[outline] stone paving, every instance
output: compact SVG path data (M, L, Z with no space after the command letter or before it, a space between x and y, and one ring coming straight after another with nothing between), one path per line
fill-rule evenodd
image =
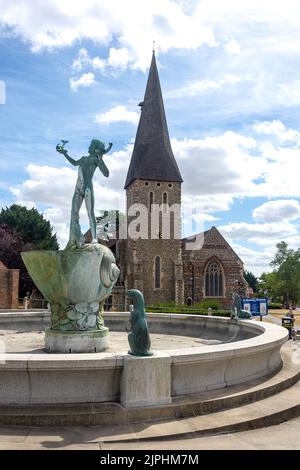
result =
M44 353L44 332L24 332L0 330L0 338L5 340L6 353ZM221 341L212 339L194 338L186 336L172 335L158 334L152 333L151 336L152 348L158 350L169 350L177 348L184 348L204 346L210 344L220 344ZM109 348L106 352L125 352L128 348L128 341L126 332L109 332Z
M102 427L44 428L0 428L0 450L24 449L29 450L49 450L53 449L64 450L76 449L87 450L130 450L160 450L164 449L171 450L219 450L223 449L238 450L246 450L283 449L300 450L300 417L278 425L244 432L200 438L193 437L193 432L187 439L174 439L151 442L136 442L132 443L126 442L122 443L102 442L100 436L104 434Z

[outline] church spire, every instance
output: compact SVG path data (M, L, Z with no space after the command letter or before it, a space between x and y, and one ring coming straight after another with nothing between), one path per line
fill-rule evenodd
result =
M160 84L157 68L154 48L152 58L144 99L143 103L138 104L141 108L141 114L136 136L133 152L125 184L125 189L136 179L160 181L179 182L183 181L171 148Z

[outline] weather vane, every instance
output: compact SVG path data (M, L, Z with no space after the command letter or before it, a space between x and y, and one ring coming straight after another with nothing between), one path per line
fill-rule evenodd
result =
M153 40L153 51L151 52L155 53L155 40Z

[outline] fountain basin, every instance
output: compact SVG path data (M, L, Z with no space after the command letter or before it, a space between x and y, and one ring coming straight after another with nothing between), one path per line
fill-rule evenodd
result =
M102 306L104 301L110 294L119 274L119 270L116 265L113 253L106 246L96 243L85 245L78 249L55 251L48 251L44 250L23 252L22 257L27 269L36 285L48 301L51 309L51 321L50 328L46 330L45 339L45 349L51 353L80 353L99 352L108 348L108 330L104 326L102 312Z
M147 314L150 334L184 335L191 338L219 341L218 344L202 344L198 346L158 350L153 347L155 354L152 358L130 356L125 349L112 352L81 354L62 354L48 355L44 353L10 353L0 356L0 405L8 405L92 403L115 402L129 408L143 402L143 406L169 402L176 397L194 394L207 390L220 389L231 385L246 383L252 380L266 377L278 371L282 364L280 348L287 339L287 330L277 325L261 322L242 320L234 321L226 318L191 315ZM0 328L8 332L19 328L41 330L47 323L48 312L34 312L30 313L0 313ZM105 315L105 320L111 331L125 331L129 318L128 313L110 313ZM140 396L131 401L130 396L137 388L132 375L137 366L141 372L141 381L146 386L140 393L145 394L145 400ZM149 376L148 366L152 371Z

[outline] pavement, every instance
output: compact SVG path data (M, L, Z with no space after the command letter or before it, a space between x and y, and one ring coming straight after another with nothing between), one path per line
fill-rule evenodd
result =
M243 432L199 438L193 436L183 439L173 439L157 441L129 442L102 442L103 428L99 426L93 427L49 428L28 428L0 427L0 450L95 450L99 451L116 450L232 450L300 450L300 417L279 425Z

